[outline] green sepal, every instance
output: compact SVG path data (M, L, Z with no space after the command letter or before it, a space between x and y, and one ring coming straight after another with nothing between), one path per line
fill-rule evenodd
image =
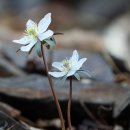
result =
M45 42L45 44L47 48L47 49L51 49L50 48L55 46L56 44L55 39L53 37L49 39L45 39L46 44Z
M65 75L61 80L62 83L64 84L67 78Z
M58 84L61 86L63 86L67 78L66 76L59 78L55 78L58 80L54 83L57 85Z
M78 79L76 80L80 80L80 75L77 73L74 74L74 76Z
M89 71L81 70L80 69L77 73L81 76L86 76L90 78L92 78L92 76L91 76Z
M42 57L41 46L41 42L39 40L35 45L35 49L38 56L41 57Z

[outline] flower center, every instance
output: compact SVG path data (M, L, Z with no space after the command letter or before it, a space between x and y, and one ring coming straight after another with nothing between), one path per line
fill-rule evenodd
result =
M67 72L71 70L72 69L72 65L73 61L71 60L65 59L63 62L63 71Z
M37 26L33 26L31 27L26 30L26 31L29 36L33 38L36 38L38 34L38 30Z

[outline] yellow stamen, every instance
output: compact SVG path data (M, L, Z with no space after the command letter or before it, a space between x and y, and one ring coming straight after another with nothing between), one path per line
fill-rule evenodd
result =
M65 60L67 59L63 60L63 71L67 72L72 69L72 67L73 61L71 60Z
M30 36L28 37L36 38L38 34L37 35L38 30L37 26L35 26L28 28L25 32Z

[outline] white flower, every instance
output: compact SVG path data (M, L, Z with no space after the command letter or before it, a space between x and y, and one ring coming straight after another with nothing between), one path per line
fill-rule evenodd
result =
M82 69L81 71L81 68L83 64L87 59L88 58L83 58L79 60L79 56L77 51L75 50L74 49L72 57L69 58L71 59L66 59L61 62L54 62L52 65L53 67L57 69L57 71L55 72L49 72L50 75L56 78L66 77L66 78L74 75L79 81L80 77L78 73L78 71L84 72L83 71Z
M33 47L36 45L36 46L36 49L38 46L38 50L41 44L41 41L44 41L44 43L47 42L45 43L50 43L50 44L47 45L49 45L52 43L49 42L52 41L51 37L53 36L54 32L51 30L47 30L47 29L51 22L51 13L49 13L45 15L43 19L42 18L38 24L31 20L28 20L26 24L26 29L25 31L26 33L24 37L18 40L13 40L13 42L18 43L23 45L20 49L21 51L26 52L30 52ZM37 46L36 43L37 44L38 44Z

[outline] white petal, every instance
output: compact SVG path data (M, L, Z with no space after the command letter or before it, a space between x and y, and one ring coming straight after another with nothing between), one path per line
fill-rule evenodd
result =
M52 66L57 69L61 71L63 70L63 63L61 62L53 62Z
M66 75L66 72L49 72L50 75L56 78L58 78L62 77Z
M27 29L31 28L32 27L37 26L37 24L33 21L30 19L29 19L26 24Z
M51 22L51 13L49 13L45 15L43 19L41 19L38 25L38 29L39 33L42 33L46 31Z
M76 71L77 70L73 69L68 72L67 77L74 75Z
M13 42L25 45L29 43L31 40L31 39L27 37L24 37L18 40L13 40Z
M72 67L76 70L79 70L82 66L83 64L87 59L88 58L83 58L79 60L76 65L75 65Z
M74 63L77 62L78 62L79 56L77 50L74 50L73 53L72 57L70 58Z
M28 44L29 45L23 46L19 49L21 49L21 51L25 52L29 52L33 46L34 46L37 41L38 40L34 39Z
M43 41L43 40L48 38L52 36L54 33L52 30L49 30L43 33L38 35L38 38L41 40L39 41Z

